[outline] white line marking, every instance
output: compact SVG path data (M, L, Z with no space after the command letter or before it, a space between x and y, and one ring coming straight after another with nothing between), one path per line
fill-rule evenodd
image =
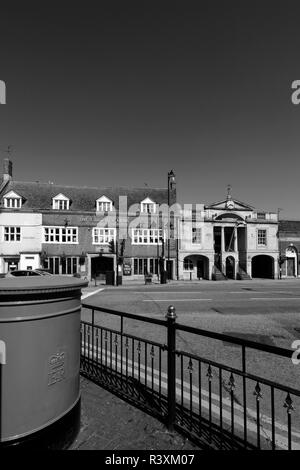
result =
M212 301L212 299L208 299L199 298L195 299L144 299L143 302L180 302L197 301Z
M81 296L81 298L82 300L90 296L97 294L99 292L103 291L104 289L105 288L101 288L97 290L89 293L87 293Z
M144 299L141 301L146 302L185 302L214 301L215 303L226 302L239 302L242 300L240 299L224 299L226 298L218 299L205 299L201 298L177 299L171 298L173 299L161 299L154 298L150 299ZM279 298L275 297L269 298L260 297L256 298L246 298L243 299L242 298L243 302L259 300L272 301L277 301L275 300L284 301L290 300L297 301L295 300L300 301L300 297L292 298Z
M300 297L290 298L291 297L282 298L274 297L270 298L258 297L260 298L256 298L244 299L247 300L279 300L283 301L288 300L298 300L299 302L300 298Z

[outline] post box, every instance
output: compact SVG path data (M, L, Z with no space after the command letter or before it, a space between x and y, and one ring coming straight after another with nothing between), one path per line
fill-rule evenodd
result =
M33 277L6 278L0 280L0 447L14 446L20 448L53 449L61 449L69 447L77 435L80 425L80 328L81 290L88 282L71 277L55 276L35 276Z

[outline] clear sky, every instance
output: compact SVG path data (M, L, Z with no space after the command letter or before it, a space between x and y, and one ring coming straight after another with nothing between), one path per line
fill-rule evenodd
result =
M262 209L275 210L282 207L281 218L300 218L300 107L291 103L291 83L300 77L300 1L201 1L155 1L89 1L81 2L10 2L1 6L0 29L0 79L7 83L7 105L0 105L0 151L11 145L15 179L30 181L52 181L58 184L97 186L142 186L167 187L167 172L173 168L177 176L178 198L180 202L212 203L225 197L227 184L231 184L233 197Z

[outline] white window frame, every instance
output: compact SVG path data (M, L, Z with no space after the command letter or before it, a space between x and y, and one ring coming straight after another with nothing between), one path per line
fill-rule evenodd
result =
M4 197L4 206L5 208L20 209L22 206L22 198L20 197Z
M92 233L92 244L95 245L108 245L111 241L115 241L116 239L116 230L117 229L113 228L94 227Z
M165 234L162 229L144 229L139 228L137 229L132 229L132 244L135 245L161 245L162 243L160 239L162 236L165 242Z
M52 244L78 244L78 227L72 227L66 226L68 227L58 226L43 226L43 243Z
M64 200L54 199L53 202L53 209L56 210L69 210L69 202L68 200Z
M99 212L112 212L113 210L113 204L112 200L111 200L105 196L100 197L102 198L97 199L96 204L96 211Z
M267 242L268 236L267 229L257 229L257 246L260 247L265 247L267 246ZM260 238L262 238L260 234L259 233L259 232L263 232L265 233L264 235L265 243L261 243L259 242Z
M192 240L191 240L193 245L198 244L199 246L202 242L202 227L192 227Z
M62 194L59 194L52 199L52 209L57 210L69 210L70 202L69 198L68 198Z
M22 240L22 231L20 226L4 226L3 231L3 242L21 242Z
M150 214L155 214L156 212L156 203L152 200L149 198L146 199L142 201L141 202L141 213Z

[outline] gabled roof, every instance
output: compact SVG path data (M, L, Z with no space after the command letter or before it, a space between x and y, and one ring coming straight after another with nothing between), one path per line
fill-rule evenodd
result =
M114 202L106 196L104 195L103 195L97 199L96 202Z
M60 193L72 200L72 211L90 211L92 212L96 210L96 201L100 195L104 195L113 201L115 207L118 208L119 202L119 196L127 196L127 204L128 208L134 204L140 205L140 202L148 197L153 200L158 204L166 204L168 200L168 189L158 189L146 187L144 188L137 188L111 187L101 188L79 187L56 185L48 183L30 182L20 182L11 180L5 188L5 193L12 190L21 195L25 200L22 209L25 210L52 210L52 199ZM176 190L170 192L170 200L171 204L176 203Z
M224 199L224 200L212 203L213 204L205 205L205 209L225 210L227 210L226 204L228 200L228 199ZM234 206L234 210L243 210L252 211L256 208L245 203L232 198L230 200L234 202L235 208Z
M141 204L154 204L155 202L155 201L148 197L143 200L139 202L141 202Z
M61 193L58 194L53 197L53 199L62 200L69 200L69 198L63 194Z
M3 195L3 198L22 198L22 196L17 193L16 192L11 190L12 191L9 191Z

